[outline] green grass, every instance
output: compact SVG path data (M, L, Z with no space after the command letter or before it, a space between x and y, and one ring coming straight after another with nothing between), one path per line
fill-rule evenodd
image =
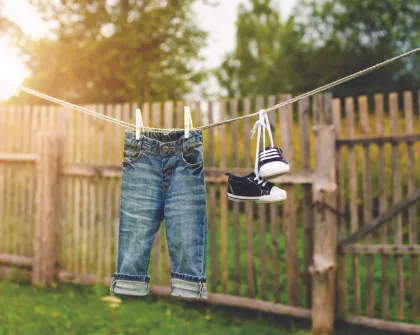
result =
M309 323L299 323L289 318L272 316L254 312L213 306L197 301L185 302L176 298L168 299L160 299L150 296L140 298L122 297L119 304L101 300L108 295L108 290L102 286L85 287L66 285L61 285L46 289L34 288L23 283L8 281L0 282L0 335L44 335L57 334L64 335L68 334L99 335L123 335L140 334L144 335L171 334L195 335L214 334L220 335L249 334L304 335L308 334ZM336 331L335 335L375 335L379 333L362 329L343 327Z

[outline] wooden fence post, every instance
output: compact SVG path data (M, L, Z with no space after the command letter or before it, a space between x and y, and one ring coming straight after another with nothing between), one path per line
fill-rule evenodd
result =
M313 193L313 197L315 206L314 221L314 253L313 262L310 268L310 272L312 276L312 335L332 334L335 315L336 267L337 233L335 208L337 199L336 168L335 150L336 138L335 129L332 123L332 119L327 115L323 118L327 124L314 126L315 140L316 170L314 174ZM326 109L328 115L329 109Z
M58 180L60 160L60 149L59 138L57 134L52 132L42 132L37 135L37 150L38 154L37 163L36 215L35 230L34 256L32 278L32 284L42 286L47 285L53 281L55 276L56 254L57 205L58 191Z

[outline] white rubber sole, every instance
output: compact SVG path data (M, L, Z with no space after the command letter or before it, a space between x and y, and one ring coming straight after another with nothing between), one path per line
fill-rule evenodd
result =
M272 162L265 164L260 168L259 172L260 176L269 181L271 181L271 179L277 178L289 172L290 172L290 167L289 165L279 161L275 162Z
M250 197L245 197L234 195L227 193L228 195L229 200L239 202L245 202L266 203L271 203L283 201L287 199L287 194L288 193L284 192L286 194L274 195L267 195L259 197L252 198Z

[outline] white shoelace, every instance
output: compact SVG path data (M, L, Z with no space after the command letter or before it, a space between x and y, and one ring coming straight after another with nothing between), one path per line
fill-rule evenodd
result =
M271 143L271 147L274 147L274 144L272 136L271 129L268 117L266 111L263 109L259 111L259 118L255 124L251 131L252 134L251 139L255 135L255 131L258 130L257 135L256 155L255 160L254 170L255 176L254 180L258 181L258 184L262 184L263 187L269 182L261 178L259 172L258 165L260 157L259 152L259 148L261 136L261 132L263 132L263 151L265 148L265 129L267 129ZM266 152L271 154L271 149Z

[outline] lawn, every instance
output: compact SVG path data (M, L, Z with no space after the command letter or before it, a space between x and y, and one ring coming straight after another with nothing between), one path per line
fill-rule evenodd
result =
M27 284L8 281L0 282L0 335L47 335L51 334L116 335L145 334L149 335L160 334L192 334L196 335L205 334L239 334L244 335L249 334L304 335L308 334L309 323L294 321L289 318L272 316L248 311L212 306L196 301L188 302L177 299L158 299L151 296L139 298L127 297L120 297L119 302L105 301L109 295L108 289L102 286L84 287L68 285L60 285L46 289L33 288ZM380 335L375 332L347 327L337 330L336 335Z

